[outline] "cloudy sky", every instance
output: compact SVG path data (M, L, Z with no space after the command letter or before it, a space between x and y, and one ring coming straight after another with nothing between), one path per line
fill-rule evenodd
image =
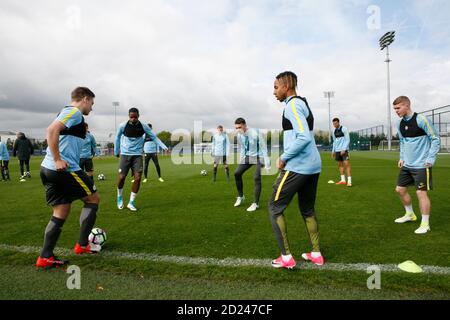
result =
M281 106L273 97L273 79L280 71L291 70L299 76L299 94L307 97L316 119L316 128L328 130L328 104L322 91L335 90L335 97L332 101L332 116L337 116L352 130L386 123L387 113L385 53L379 50L378 39L387 31L396 30L397 38L391 48L392 97L404 94L411 96L417 112L450 103L450 0L387 1L356 0L316 1L286 0L234 0L68 1L27 1L1 0L0 8L0 130L23 131L34 137L44 138L46 127L69 99L71 90L78 85L90 87L97 95L94 112L86 118L98 140L105 140L114 130L114 116L113 101L118 101L117 122L125 121L129 106L141 109L141 120L153 123L155 130L192 129L195 121L202 121L206 130L220 123L230 129L236 116L245 117L250 126L271 129L281 128Z

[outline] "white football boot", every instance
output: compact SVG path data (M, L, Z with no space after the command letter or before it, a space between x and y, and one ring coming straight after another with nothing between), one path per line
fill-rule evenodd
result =
M415 234L425 234L430 231L431 231L431 229L429 225L430 224L424 224L422 223L419 228L415 230Z
M252 212L256 211L259 207L259 205L255 203L250 204L252 205L247 209L248 212Z
M405 215L401 217L396 219L395 222L396 223L403 223L416 221L417 219L416 215L413 213L406 213Z
M243 197L237 197L237 199L234 205L234 207L238 207L242 204L245 199L245 196L241 196Z

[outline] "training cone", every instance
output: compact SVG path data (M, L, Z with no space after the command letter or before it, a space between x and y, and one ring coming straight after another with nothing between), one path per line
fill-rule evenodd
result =
M333 184L336 183L332 180L329 180L328 183L329 184Z
M398 268L406 272L413 273L421 273L423 272L422 268L412 261L408 260L398 265Z

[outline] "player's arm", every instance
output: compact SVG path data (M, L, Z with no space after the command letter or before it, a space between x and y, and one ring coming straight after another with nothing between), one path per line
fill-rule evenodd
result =
M349 151L350 143L350 137L348 129L345 127L343 127L344 139L344 152L345 150Z
M144 131L151 139L155 141L157 145L159 145L162 149L167 150L168 150L167 146L156 136L147 124L142 124L143 126Z
M432 123L429 119L422 115L421 114L418 118L422 121L419 121L419 126L425 131L427 135L430 140L431 144L428 154L426 162L426 166L429 167L433 166L435 162L437 155L440 150L440 141L439 134L436 129Z
M240 148L240 155L241 163L244 158L245 160L245 147L243 141L242 143L242 139L243 135L238 135L238 144Z
M6 145L4 144L0 141L0 168L1 166L1 160L3 160L2 156L3 158L3 154L4 155L6 154L7 150L4 149L6 149Z
M92 156L94 157L96 154L96 148L97 146L96 141L93 135L91 135L91 148Z
M59 150L59 144L60 132L66 128L70 128L74 126L79 124L82 120L82 115L78 108L73 107L71 108L64 108L53 122L47 129L47 139L48 145L53 157L55 163L55 167L57 171L62 171L68 169L68 163L62 159Z
M64 171L68 166L67 162L61 159L59 148L59 142L60 132L65 129L65 124L57 119L53 121L47 129L47 135L46 133L47 142L55 163L55 167L57 171Z
M124 129L124 125L120 125L117 131L115 139L114 148L114 155L118 157L120 154L120 149L121 137L123 133Z
M334 158L336 150L336 136L335 138L333 131L331 134L331 140L330 142L332 146L332 157Z
M268 155L266 140L265 138L261 133L259 129L258 132L259 150L261 150L266 168L270 168L270 159Z
M142 124L143 128L145 133L149 135L154 141L155 139L156 141L157 137L150 128L147 124Z
M215 144L216 144L215 140L215 136L212 136L212 143L211 152L211 156L214 156L215 154Z
M225 133L225 155L228 156L229 156L230 150L231 144L230 146L230 141L228 136L229 135Z
M159 147L164 150L168 150L168 147L158 138L156 138L156 143L158 148Z
M399 122L398 129L399 141L400 151L400 155L398 165L399 168L402 168L404 164L404 144L405 140L401 133L400 127L400 123Z
M281 162L278 168L281 169L284 167L283 163L285 164L291 159L297 155L310 143L313 138L311 135L305 116L302 111L299 104L291 103L286 110L285 117L289 119L293 126L293 134L295 135L295 139L289 147L280 157Z

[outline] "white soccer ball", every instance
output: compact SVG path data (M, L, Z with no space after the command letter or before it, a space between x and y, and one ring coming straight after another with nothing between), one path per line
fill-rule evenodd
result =
M203 176L206 176L207 175L207 171L205 170L201 170L200 174Z
M98 180L105 180L106 179L105 175L101 173L101 174L98 175Z
M103 229L99 228L93 228L88 238L89 242L103 246L107 239L107 237L106 233Z

